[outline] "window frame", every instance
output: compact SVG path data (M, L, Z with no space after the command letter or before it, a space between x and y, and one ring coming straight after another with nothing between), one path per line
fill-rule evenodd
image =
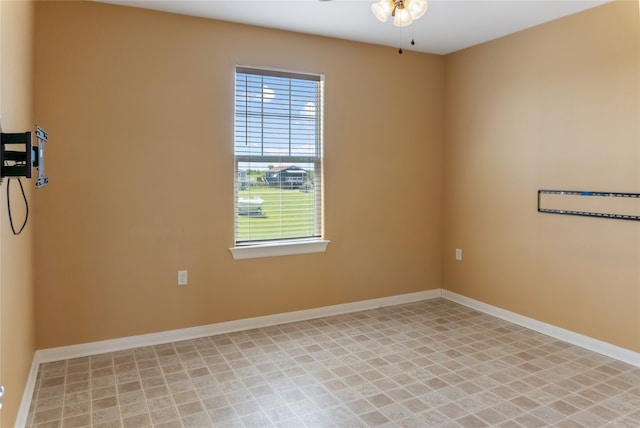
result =
M229 249L234 259L245 259L325 252L330 241L324 238L324 147L324 75L260 67L251 67L237 65L234 70L234 136L233 140L234 150L234 246ZM237 73L296 79L313 80L319 82L320 88L319 100L321 104L317 112L320 116L318 129L319 135L316 156L297 156L290 153L286 156L250 156L254 162L282 163L284 157L286 163L314 163L314 180L319 180L320 192L317 196L318 204L316 216L317 220L313 226L316 231L317 236L300 238L287 238L274 240L238 242L238 216L239 164L247 161L247 155L238 155L236 148L237 137L236 130L236 123L237 109L236 105L237 89Z

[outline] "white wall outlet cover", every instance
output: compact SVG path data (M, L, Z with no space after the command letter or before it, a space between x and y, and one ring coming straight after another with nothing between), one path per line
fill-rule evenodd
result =
M188 275L186 270L181 270L179 271L178 272L178 285L187 285L188 279Z

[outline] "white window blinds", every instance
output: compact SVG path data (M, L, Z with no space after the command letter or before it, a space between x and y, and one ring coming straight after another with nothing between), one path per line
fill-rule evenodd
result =
M235 135L234 142L235 164L235 245L259 244L268 241L320 238L322 234L322 97L323 88L321 76L241 67L237 67L235 83Z

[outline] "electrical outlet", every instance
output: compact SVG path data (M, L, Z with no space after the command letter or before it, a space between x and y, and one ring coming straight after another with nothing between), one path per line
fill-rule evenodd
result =
M188 279L187 270L182 270L178 271L178 285L180 286L187 285L188 281Z
M461 261L462 259L462 249L456 249L455 252L455 256L456 260Z

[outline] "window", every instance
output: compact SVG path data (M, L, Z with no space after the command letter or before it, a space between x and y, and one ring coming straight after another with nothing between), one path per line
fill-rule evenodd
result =
M248 247L279 248L267 255L281 254L285 246L292 246L296 248L293 253L317 251L306 248L304 244L324 243L323 250L327 242L322 240L323 229L322 148L323 85L322 76L271 70L237 67L235 83L235 128L234 132L235 176L235 247L232 251L235 258L243 251L233 251Z

